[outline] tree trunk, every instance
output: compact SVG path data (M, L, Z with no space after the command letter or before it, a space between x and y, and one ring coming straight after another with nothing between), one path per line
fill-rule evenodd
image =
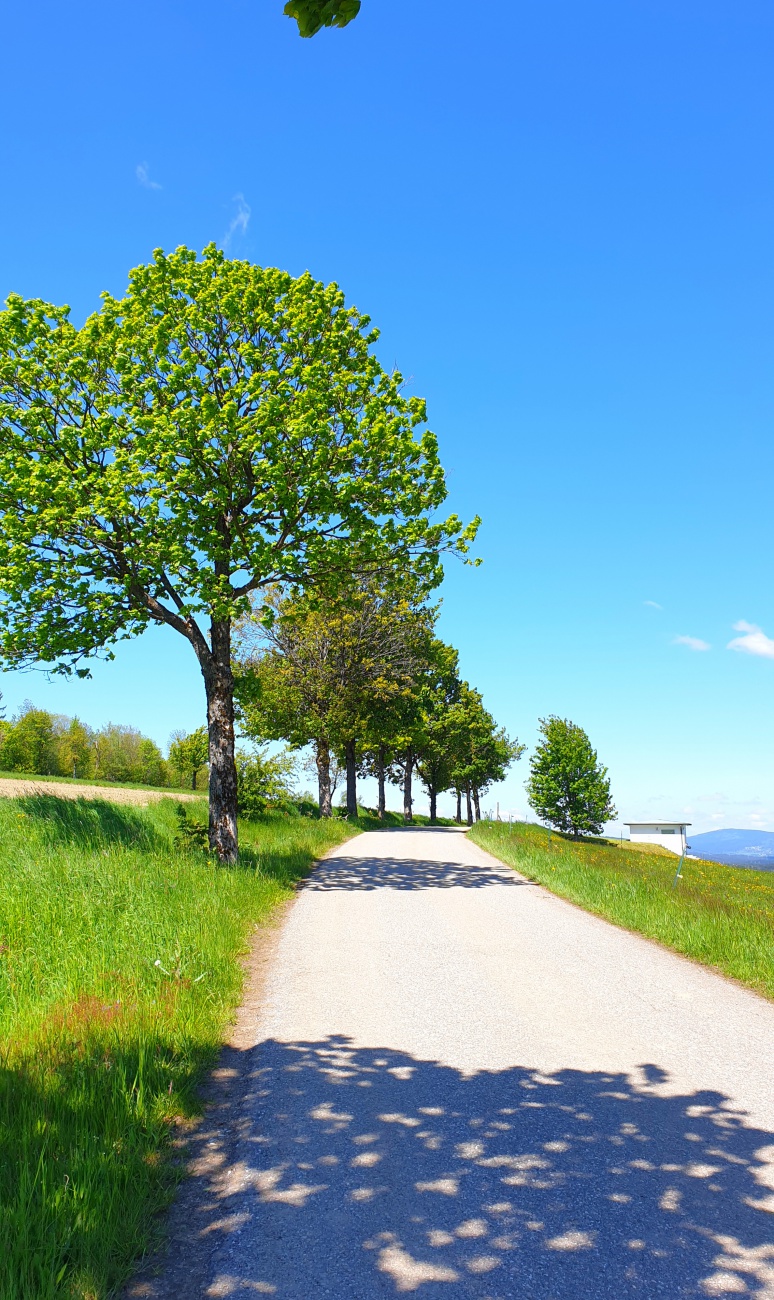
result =
M473 798L473 802L475 813L475 820L479 822L481 818L479 792L477 787L473 786L472 790Z
M235 864L238 854L237 821L237 777L235 761L233 682L231 667L231 631L229 621L213 621L211 627L212 653L203 669L206 693L209 747L209 845L223 864Z
M473 819L471 799L471 791L470 784L468 783L465 790L466 796L466 818L468 826L473 825Z
M197 773L198 769L193 769L192 774L191 789L195 791L196 789L197 777Z
M413 822L412 809L413 802L412 797L412 775L414 758L412 752L408 751L405 761L404 768L403 797L403 809L404 823L409 824Z
M356 740L348 740L345 745L346 767L346 809L347 817L357 817L357 785L356 762Z
M315 754L318 782L319 814L321 818L330 818L332 814L332 797L330 771L330 753L328 744L322 740L317 740Z
M455 820L457 824L462 824L461 798L461 793L460 789L456 789L456 809Z
M385 750L384 746L380 746L377 753L378 806L378 816L379 820L383 820L385 815L386 807L385 784Z
M430 812L429 819L431 824L435 824L437 811L437 793L435 787L431 785L428 790L429 794L429 802Z

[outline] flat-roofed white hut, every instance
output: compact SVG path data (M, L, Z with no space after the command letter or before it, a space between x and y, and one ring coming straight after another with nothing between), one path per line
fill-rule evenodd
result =
M624 823L629 829L632 843L654 843L679 855L686 851L687 828L691 823L664 821Z

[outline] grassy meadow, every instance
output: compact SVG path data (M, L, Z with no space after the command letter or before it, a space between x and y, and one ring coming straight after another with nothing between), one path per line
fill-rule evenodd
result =
M469 832L473 840L493 855L563 897L623 927L638 932L739 981L770 998L774 998L774 874L685 858L681 877L673 887L679 858L666 851L604 840L576 841L529 823L480 822Z
M320 853L354 833L346 822L281 817L241 827L243 854L238 868L218 868L203 851L178 849L175 800L162 800L146 808L32 794L0 801L0 1300L45 1300L55 1297L103 1300L125 1276L133 1258L153 1241L154 1216L168 1201L176 1181L170 1141L176 1122L197 1113L197 1084L212 1061L242 990L242 955L253 926L266 920ZM187 805L189 819L206 815L203 805Z

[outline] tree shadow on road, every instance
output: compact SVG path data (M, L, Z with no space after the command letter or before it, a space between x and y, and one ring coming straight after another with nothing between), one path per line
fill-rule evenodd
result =
M382 888L413 890L461 887L478 889L493 885L510 886L521 886L529 883L506 867L499 870L462 862L378 857L373 858L338 855L321 861L308 878L303 887L315 891L344 890L374 890Z
M235 1126L232 1100L220 1114L216 1106L193 1141L194 1172L178 1208L179 1231L159 1278L138 1280L128 1292L134 1296L273 1296L280 1300L359 1300L416 1293L424 1300L560 1300L597 1297L774 1296L774 1185L770 1180L774 1133L755 1129L719 1092L676 1093L659 1067L644 1064L634 1076L568 1069L548 1075L522 1067L467 1076L455 1069L393 1050L356 1048L346 1037L311 1043L266 1042L251 1053L230 1052L222 1063L225 1074L241 1078L242 1106Z

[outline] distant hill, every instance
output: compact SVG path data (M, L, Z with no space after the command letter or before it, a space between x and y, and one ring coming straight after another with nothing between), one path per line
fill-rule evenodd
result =
M761 870L774 870L774 832L758 830L723 829L689 836L690 851L694 856L731 865L744 866Z

